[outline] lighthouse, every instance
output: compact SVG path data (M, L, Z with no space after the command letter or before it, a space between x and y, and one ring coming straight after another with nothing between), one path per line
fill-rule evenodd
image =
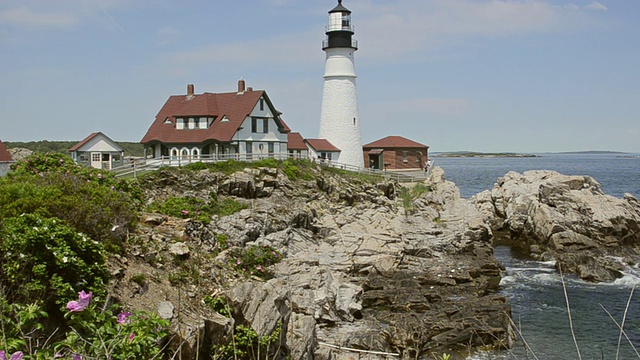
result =
M360 121L358 112L354 58L354 53L358 48L356 40L352 38L354 34L354 28L351 22L351 12L342 5L342 0L338 0L338 6L329 11L329 23L326 27L326 38L323 42L323 50L326 54L324 81L319 137L327 140L341 151L337 161L343 163L360 168L364 167L360 130Z

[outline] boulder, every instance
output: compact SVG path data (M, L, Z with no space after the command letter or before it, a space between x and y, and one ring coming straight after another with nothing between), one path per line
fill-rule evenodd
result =
M570 176L551 171L537 170L522 173L510 172L500 179L491 192L483 192L472 198L487 224L508 244L528 249L533 258L556 259L563 271L573 273L588 281L611 281L622 276L623 263L611 259L636 258L640 255L640 205L635 197L628 193L621 199L604 194L596 180L588 176Z

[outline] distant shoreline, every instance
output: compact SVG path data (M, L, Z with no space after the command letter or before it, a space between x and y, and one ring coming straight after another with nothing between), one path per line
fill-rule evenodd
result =
M510 158L514 157L519 158L531 158L540 157L540 155L532 154L510 153L491 153L469 152L452 152L450 153L440 153L432 155L432 157L446 157L450 158L461 157L471 157L494 158Z

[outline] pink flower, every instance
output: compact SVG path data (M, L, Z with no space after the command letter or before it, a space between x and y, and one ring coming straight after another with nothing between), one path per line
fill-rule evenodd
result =
M182 212L183 216L187 216L189 213L190 212L186 210L182 210Z
M72 356L72 360L82 360L82 356L79 354L75 354Z
M261 265L258 265L256 269L261 272L263 272L264 271Z
M241 265L242 262L239 260L237 260L237 265Z
M102 177L101 172L100 174L99 172L97 176L100 180Z
M89 304L92 297L92 292L86 293L83 289L82 291L78 293L79 297L78 301L71 301L67 303L67 309L71 312L79 312L84 310Z
M131 333L128 338L129 342L133 341L134 337L135 339L135 334L133 333Z
M14 353L10 356L9 360L19 360L23 359L24 356L22 352L20 351ZM0 351L0 360L7 360L6 354L5 351Z
M130 321L129 318L132 314L131 312L123 312L118 315L118 319L117 320L118 324L129 324Z

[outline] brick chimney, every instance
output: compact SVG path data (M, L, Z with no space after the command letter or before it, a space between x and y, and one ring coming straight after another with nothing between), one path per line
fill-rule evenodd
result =
M239 95L244 93L245 91L245 81L241 78L238 82L238 93Z
M188 84L187 87L187 99L189 100L194 98L194 85L192 84Z

